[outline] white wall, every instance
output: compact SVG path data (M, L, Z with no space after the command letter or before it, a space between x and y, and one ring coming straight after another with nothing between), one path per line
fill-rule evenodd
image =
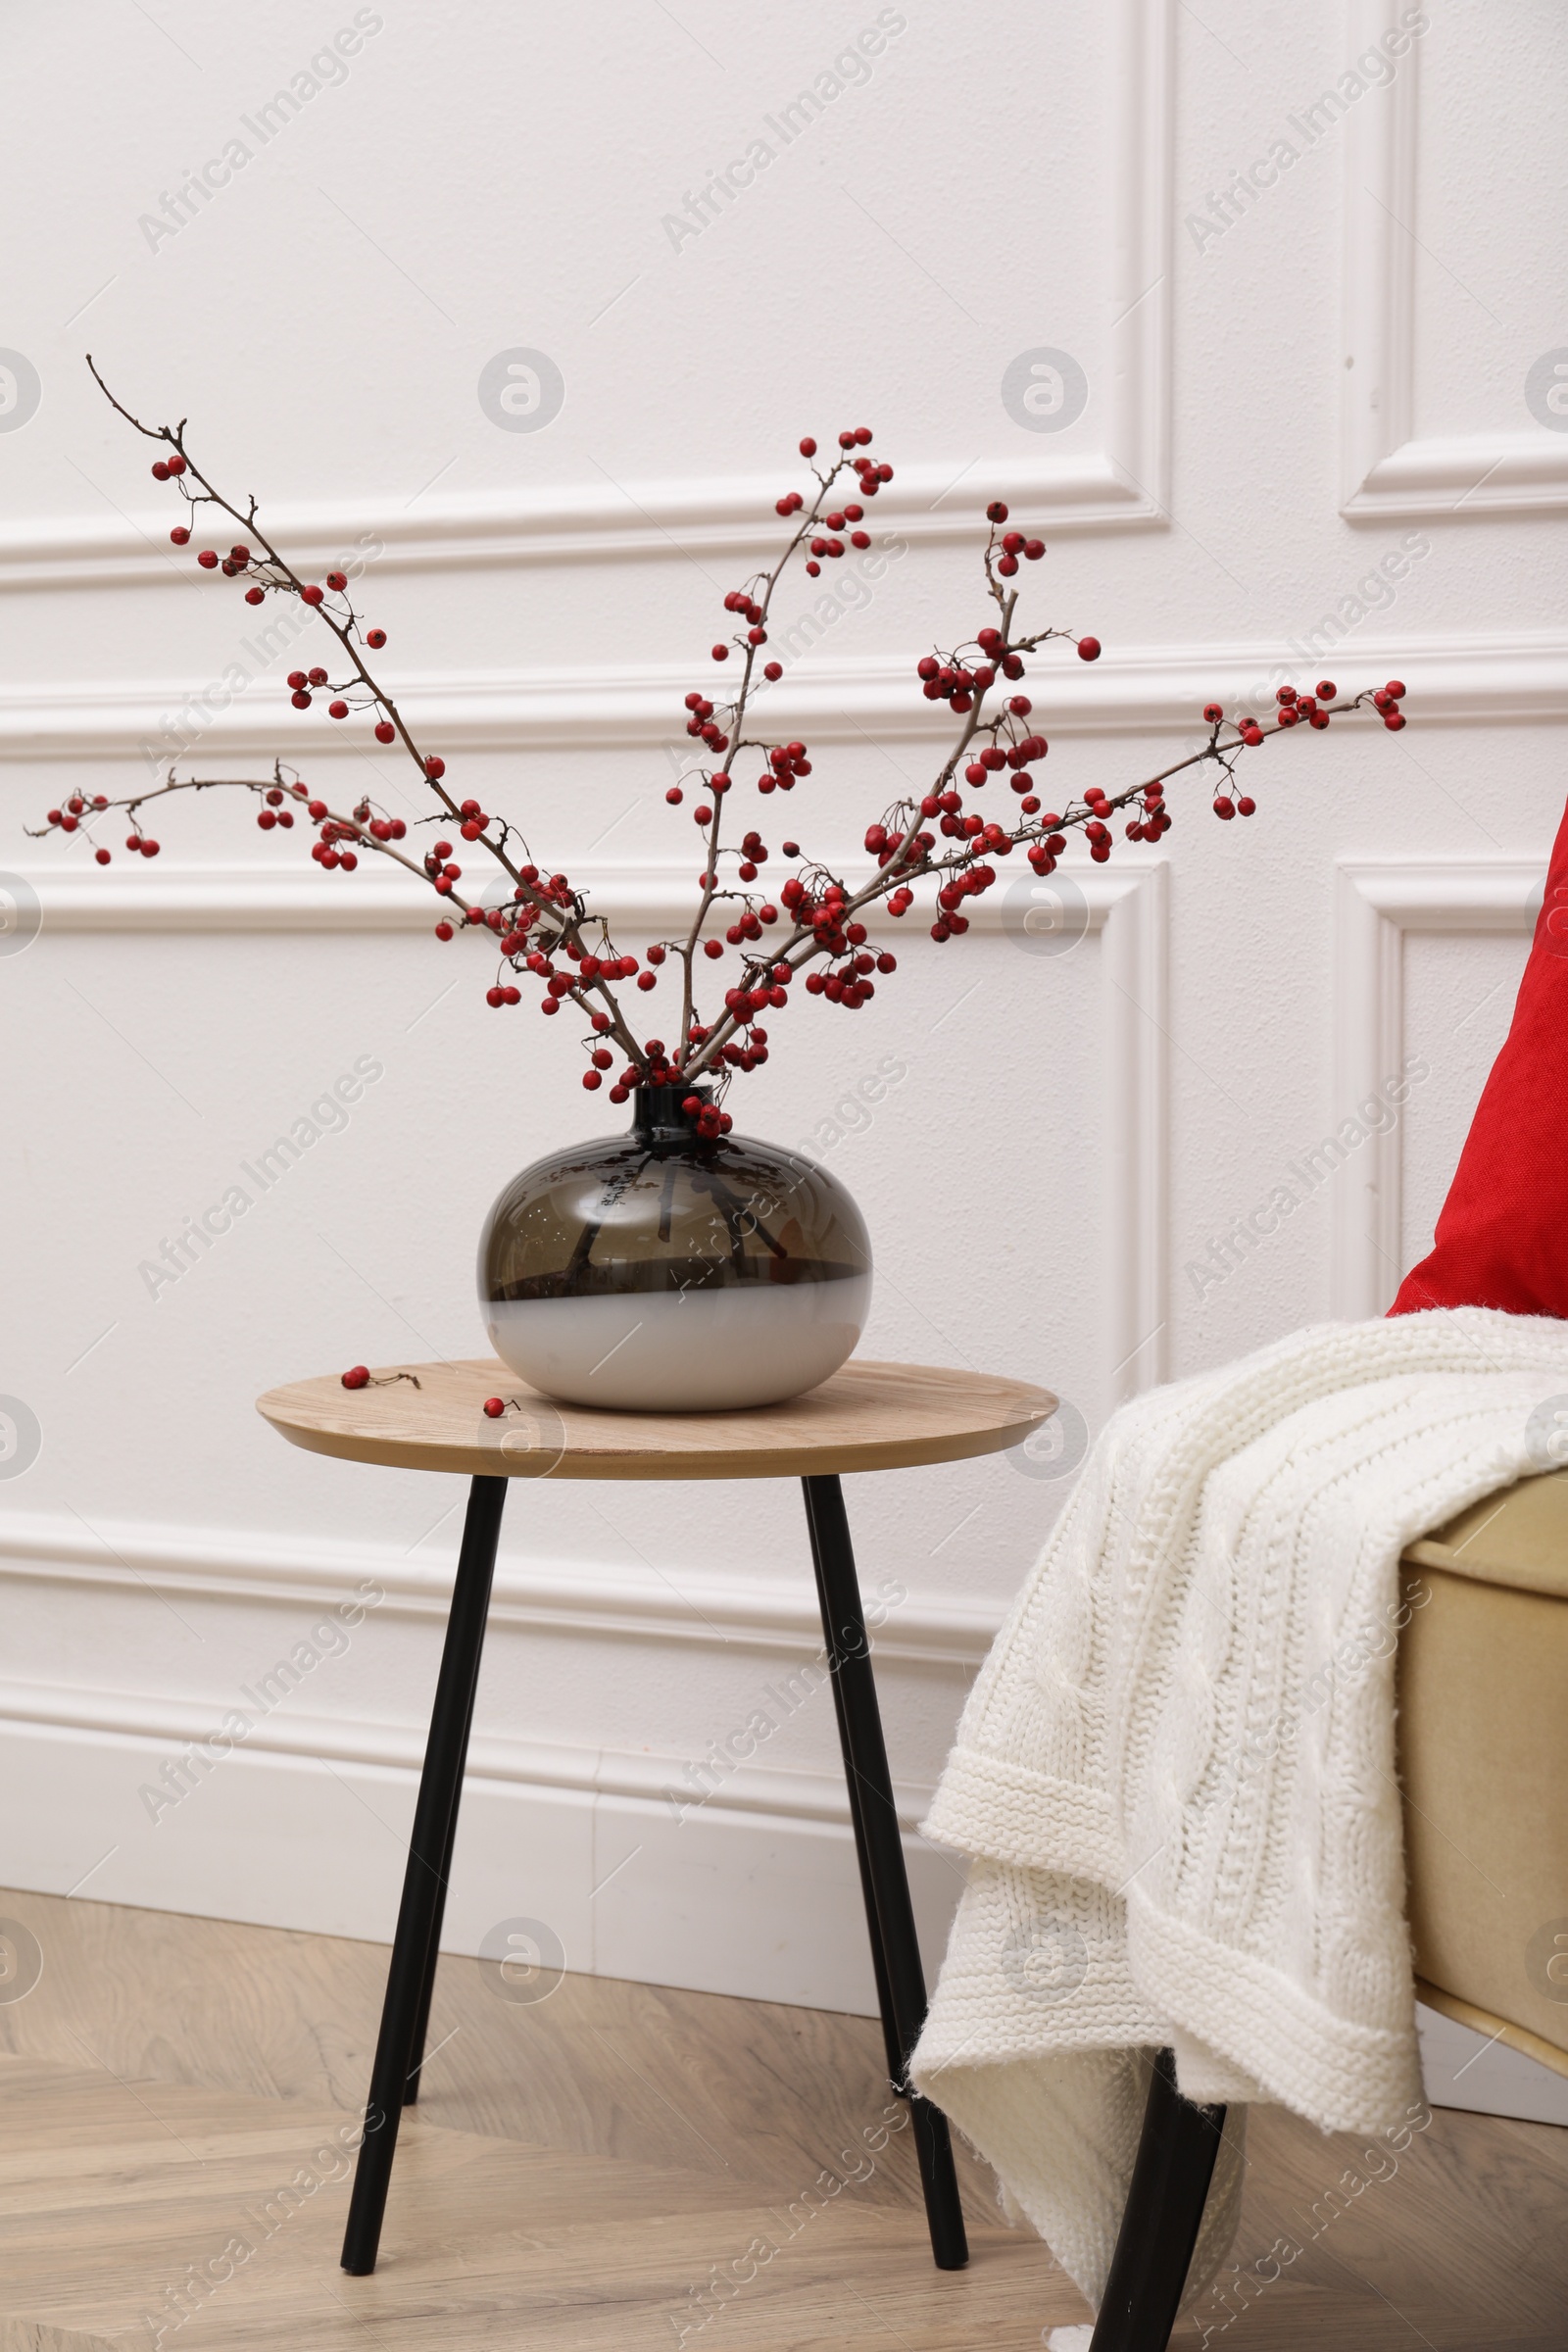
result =
M1556 345L1564 165L1542 93L1560 84L1568 27L1545 0L1423 14L1385 87L1339 80L1397 13L1134 0L1072 7L616 5L594 12L84 4L11 22L7 345L38 371L37 413L0 433L5 866L38 890L44 928L0 966L7 1051L0 1389L37 1415L42 1453L1 1489L3 1882L375 1935L390 1929L460 1493L285 1451L250 1409L263 1387L352 1361L478 1351L471 1251L489 1199L540 1151L608 1125L554 1033L482 1004L488 973L371 875L329 879L219 805L161 818L162 858L103 873L22 831L69 789L124 791L256 633L235 594L169 558L170 501L84 373L86 347L142 414L190 417L194 448L317 561L359 543L395 691L459 780L619 907L653 916L690 854L662 795L723 590L754 567L799 434L868 420L900 475L874 515L896 556L789 668L778 706L820 754L790 829L851 858L869 816L932 766L943 732L910 678L915 654L978 624L977 512L1001 493L1051 539L1027 611L1105 641L1100 664L1041 661L1035 686L1058 791L1133 779L1192 741L1203 700L1260 703L1279 676L1409 684L1407 731L1346 725L1258 754L1255 820L1218 828L1190 783L1161 853L1118 848L1078 949L1042 958L994 921L943 949L911 939L899 976L855 1022L803 1004L733 1106L755 1132L824 1147L870 1218L881 1272L868 1352L1037 1377L1098 1426L1126 1387L1207 1364L1325 1312L1377 1312L1429 1228L1518 970L1529 898L1560 808L1568 649L1556 607L1568 436L1526 407L1526 375ZM828 1697L807 1699L714 1802L679 1824L660 1792L817 1647L799 1501L787 1489L521 1489L511 1508L451 1935L468 1949L500 1918L545 1920L575 1967L868 2005ZM896 1771L915 1819L972 1672L1062 1489L995 1461L851 1483L865 1586L893 1597L877 1652ZM193 757L238 774L280 748L322 785L416 808L411 781L354 733L289 710L275 664L204 714ZM153 1824L136 1791L364 1577L388 1595L214 1776ZM360 1055L381 1068L353 1113L175 1285L151 1298L138 1267ZM1209 1248L1409 1053L1425 1060L1404 1130L1373 1140L1220 1279ZM565 399L543 430L498 430L476 391L488 362L518 346L551 356ZM1089 397L1060 432L1026 430L1002 400L1008 364L1043 346L1077 360ZM243 126L342 28L376 18L345 74L263 144ZM869 27L885 46L787 147L766 125ZM689 194L763 136L778 152L699 234L668 225ZM174 232L148 225L163 198L239 134L250 160ZM869 1119L834 1140L834 1106L890 1054L907 1071ZM934 1944L954 1874L929 1854L917 1863Z

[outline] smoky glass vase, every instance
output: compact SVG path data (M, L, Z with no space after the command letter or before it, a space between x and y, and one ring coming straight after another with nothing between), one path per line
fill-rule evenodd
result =
M733 1134L704 1141L683 1106L685 1088L638 1088L631 1132L554 1152L525 1169L503 1190L486 1220L477 1256L481 1310L496 1353L530 1386L561 1400L628 1411L708 1411L753 1407L800 1396L829 1377L852 1354L866 1320L872 1289L867 1229L852 1197L830 1173L799 1152Z

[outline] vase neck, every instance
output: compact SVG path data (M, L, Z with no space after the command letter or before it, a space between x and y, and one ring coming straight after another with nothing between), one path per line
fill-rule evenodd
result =
M633 1136L643 1144L695 1144L698 1140L694 1114L687 1112L683 1105L694 1097L701 1105L711 1101L712 1087L701 1084L651 1085L645 1083L636 1089L633 1098Z

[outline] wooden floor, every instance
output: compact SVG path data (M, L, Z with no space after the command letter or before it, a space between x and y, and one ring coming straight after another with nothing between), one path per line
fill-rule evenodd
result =
M443 1962L421 2106L405 2124L377 2274L351 2280L337 2267L355 2121L365 2094L387 1953L381 1947L16 1893L0 1909L32 1930L45 1958L36 1989L0 2009L0 2352L232 2346L255 2352L539 2347L539 2352L787 2352L855 2344L872 2352L1022 2352L1088 2314L1040 2242L1001 2224L984 2168L962 2159L973 2256L967 2273L941 2276L930 2267L907 2131L879 2145L884 2108L877 2029L861 2019L568 1976L546 2002L522 2006L498 1997L475 1961ZM1267 2111L1253 2118L1246 2212L1232 2269L1177 2331L1176 2344L1318 2352L1566 2352L1568 2338L1568 2132L1442 2112L1396 2160Z

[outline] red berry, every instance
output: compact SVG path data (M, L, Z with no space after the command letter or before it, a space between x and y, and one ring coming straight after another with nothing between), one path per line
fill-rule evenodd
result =
M323 600L323 590L318 585L307 584L300 591L303 601L312 606L319 606Z
M1336 698L1338 691L1336 684L1332 681L1324 680L1319 680L1316 685L1315 692L1318 699L1323 702L1331 702Z
M582 1084L586 1091L596 1091L602 1087L603 1083L602 1071L595 1068L591 1068L583 1073Z
M326 576L326 586L335 592L340 592L346 588L347 584L346 576L338 571L331 571Z
M339 720L346 718L349 713L349 706L346 701L339 699L329 704L329 715L333 718Z
M816 454L817 444L813 437L806 436L801 441L799 445L800 454L804 457L809 459Z
M311 707L312 697L308 691L298 690L291 697L291 701L294 707L302 710Z
M286 682L291 689L296 690L304 688L308 684L307 674L302 669L289 672Z
M149 858L156 857L159 853L161 845L154 839L143 838L140 843L140 854Z
M313 667L308 674L309 683L313 686L324 686L328 681L328 672L322 667Z
M176 477L183 474L187 467L187 462L185 458L176 452L167 462L168 472L170 476Z
M1004 523L1008 517L1008 509L1004 502L998 500L990 503L986 510L986 518L994 524Z
M353 1391L363 1389L368 1385L370 1377L368 1367L361 1365L355 1365L341 1375L341 1384L345 1389Z
M170 478L170 469L166 462L156 461L152 464L151 471L154 478L163 481Z
M1102 650L1101 642L1092 635L1078 641L1077 649L1080 660L1092 662L1100 657Z
M390 744L395 738L395 729L391 722L383 720L377 723L374 730L375 739L382 744Z
M1223 719L1223 708L1216 703L1210 703L1204 706L1203 714L1204 721L1215 725Z
M367 642L369 647L377 650L384 646L387 641L386 632L378 627L368 632Z
M1250 816L1254 813L1256 805L1254 800L1250 796L1243 796L1237 800L1237 812L1244 817Z
M506 1408L504 1400L496 1396L492 1396L484 1400L482 1409L486 1416L492 1419L503 1418Z
M245 601L252 606L259 605L265 601L265 591L259 586L253 586L246 591Z
M95 851L95 860L101 865L107 865L111 860L111 853L107 848L101 847Z
M716 662L726 661L729 657L729 646L722 644L714 644L711 649L711 658Z
M1399 680L1396 679L1388 681L1385 690L1394 700L1397 701L1403 699L1407 691L1405 684Z
M215 551L209 550L204 550L199 553L197 560L200 566L210 569L217 567L220 560Z
M668 805L675 806L681 805L684 797L682 789L678 786L672 786L666 790L665 798Z
M439 780L445 773L445 760L437 756L431 756L424 760L424 771L430 780Z
M450 940L454 935L454 927L449 921L441 920L435 927L435 935L442 940Z
M176 546L183 546L189 542L190 532L187 527L180 525L172 528L170 535L172 543Z
M1396 709L1388 711L1384 714L1384 725L1391 731L1397 731L1405 725L1406 721L1402 713Z
M763 674L765 678L771 682L776 682L783 674L782 666L777 661L771 661L765 664Z

